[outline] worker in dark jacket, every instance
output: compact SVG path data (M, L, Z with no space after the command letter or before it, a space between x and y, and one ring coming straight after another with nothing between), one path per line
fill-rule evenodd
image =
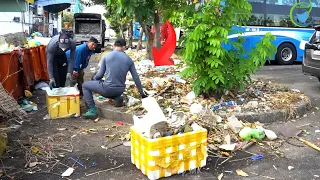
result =
M98 43L98 41L96 38L92 37L91 37L88 42L77 46L76 49L75 62L73 68L73 75L72 73L73 80L77 82L78 84L78 88L80 92L80 96L82 96L83 95L82 90L82 85L84 82L84 69L87 67L92 54L93 54L96 47ZM71 56L71 52L69 49L66 53L68 61L69 63L70 61Z
M97 74L94 76L92 81L88 81L83 83L83 90L84 98L86 102L89 109L83 116L86 118L95 118L97 115L96 109L92 93L97 93L107 98L115 99L117 108L124 105L122 95L126 87L125 83L127 74L130 71L131 74L140 94L142 98L146 98L138 73L137 75L136 69L134 63L130 57L126 54L124 52L126 44L125 40L120 38L115 41L114 47L114 51L110 52L102 57L101 62L100 68ZM101 79L105 76L105 80Z
M63 32L59 35L53 36L46 48L47 63L47 67L50 80L50 81L49 85L51 89L54 88L69 86L72 79L71 75L73 70L75 55L76 44L75 43L70 37L67 33ZM65 51L70 50L70 62L68 63L67 57Z

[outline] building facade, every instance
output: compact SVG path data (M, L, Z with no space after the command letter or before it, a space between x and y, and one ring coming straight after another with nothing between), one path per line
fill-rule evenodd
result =
M28 36L35 32L39 32L46 37L50 37L58 33L61 29L61 12L71 6L72 0L20 0L14 1L0 0L1 5L0 8L0 23L1 27L7 27L5 28L0 28L0 35L3 35L11 33L16 33L23 32Z

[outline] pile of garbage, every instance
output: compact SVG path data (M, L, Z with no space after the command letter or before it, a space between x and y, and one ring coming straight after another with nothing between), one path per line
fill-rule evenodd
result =
M128 74L126 83L127 87L125 94L127 99L126 108L126 113L134 113L134 123L136 127L144 128L144 130L140 129L144 136L152 139L195 131L202 128L207 129L209 146L210 150L221 150L232 151L243 147L249 144L249 142L259 140L275 140L278 136L273 132L264 128L263 124L257 122L253 123L243 122L237 119L236 115L243 113L264 113L276 110L289 110L293 118L295 115L295 106L303 102L310 104L309 98L296 89L290 89L283 87L271 82L264 82L258 79L251 82L243 92L236 91L227 91L220 97L205 97L201 95L197 96L192 90L192 84L178 74L183 70L182 59L176 55L172 56L176 66L161 66L155 67L153 62L145 58L142 51L138 52L127 50L127 53L134 61L145 91L152 100L141 99L140 95L130 74ZM150 119L153 119L151 124Z
M16 45L15 47L14 43L10 42L6 42L0 43L0 53L4 53L11 52L20 48L30 48L38 46L43 45L47 46L49 42L52 39L49 37L43 37L41 33L39 32L35 32L29 37L25 38L23 42L19 43L21 45Z
M152 61L142 58L142 60L136 62L136 68L140 76L145 91L148 95L156 98L164 112L168 117L172 117L172 112L181 111L186 113L197 114L204 108L210 109L215 114L225 118L233 114L242 113L264 113L276 110L289 110L293 117L295 113L294 110L296 105L302 102L310 103L310 99L298 90L294 89L290 89L283 87L271 82L264 82L261 80L253 80L251 84L242 92L236 91L226 91L222 97L212 97L206 98L203 96L196 96L192 89L191 83L181 77L179 73L183 69L179 66L175 66L155 67ZM126 95L128 99L127 104L128 108L128 112L133 112L139 114L144 112L144 110L141 106L140 95L130 74L128 74L126 83L127 87ZM175 64L179 64L181 60L175 58Z

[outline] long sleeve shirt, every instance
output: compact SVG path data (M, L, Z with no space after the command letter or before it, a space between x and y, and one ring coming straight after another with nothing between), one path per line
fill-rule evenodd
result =
M49 77L50 79L54 78L53 75L53 65L54 55L58 52L59 48L59 46L57 42L59 41L59 35L57 35L53 37L52 38L46 48L46 50L47 66ZM76 45L75 43L71 38L69 42L70 44L70 52L71 50L70 57L70 61L68 64L68 73L72 73L75 59L75 53Z
M100 68L98 72L93 79L98 80L102 79L106 73L106 77L104 83L109 87L120 87L125 88L126 74L130 71L131 74L141 96L144 95L142 85L134 64L132 60L128 55L123 52L118 50L115 50L103 56L101 60L101 64Z
M88 63L92 54L94 53L94 50L89 50L88 47L87 43L79 45L76 48L75 63L74 61L73 71L79 72L77 71L85 69L88 65ZM69 50L65 52L68 60L68 62L70 62L71 56L71 51Z

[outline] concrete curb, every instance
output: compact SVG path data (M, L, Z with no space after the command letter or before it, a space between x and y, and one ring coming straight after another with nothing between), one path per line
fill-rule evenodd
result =
M236 117L240 120L242 120L247 121L252 123L257 121L261 123L271 123L279 121L285 121L291 118L296 118L296 116L301 117L306 114L306 113L308 110L308 103L304 102L303 102L300 104L296 105L295 109L293 110L296 112L295 117L290 117L290 113L289 110L276 110L264 113L245 113L235 114Z
M122 108L116 107L106 102L107 103L97 103L97 111L100 116L107 119L115 121L121 121L127 123L133 124L133 114L131 113L126 114L125 111L127 110L126 108Z
M270 123L278 121L285 121L289 119L290 118L296 118L294 117L290 117L290 115L289 111L281 110L275 111L277 110L273 111L272 111L264 113L257 113L253 112L249 113L239 113L234 115L239 119L239 120L251 122L255 122L259 121L261 123ZM128 109L124 108L118 108L106 102L104 103L97 103L97 109L100 116L107 119L115 121L121 121L126 123L133 124L133 113L129 113L127 114L124 112ZM308 110L308 105L305 101L295 107L296 116L302 117Z

